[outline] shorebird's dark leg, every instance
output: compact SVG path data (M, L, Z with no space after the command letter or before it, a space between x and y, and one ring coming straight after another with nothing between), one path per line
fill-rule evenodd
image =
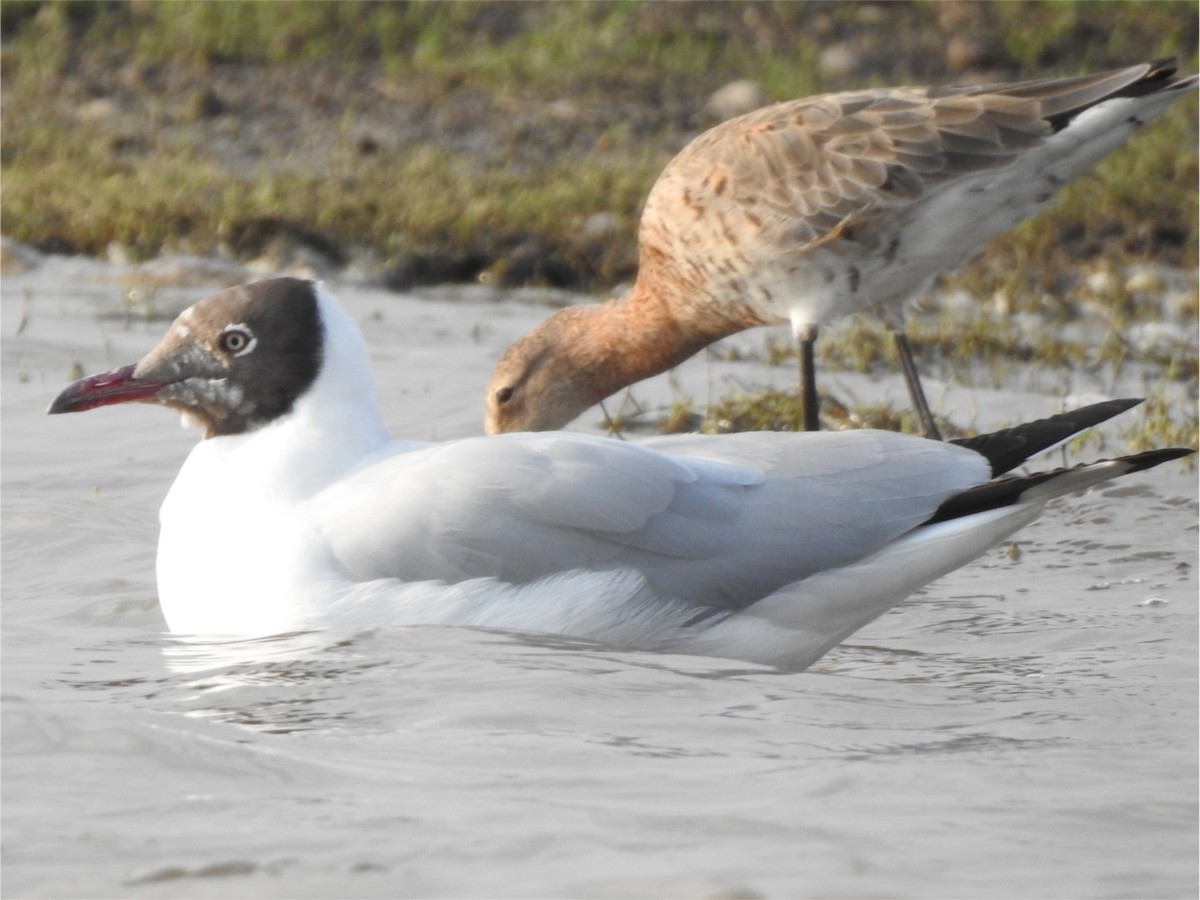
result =
M935 423L919 378L909 343L904 331L900 328L892 328L894 341L910 396L915 415L917 416L921 431L925 437L935 440L943 440L940 432Z
M818 326L814 324L800 327L796 331L796 337L798 342L800 387L803 410L805 431L820 431L819 408L815 380L815 345L819 330Z

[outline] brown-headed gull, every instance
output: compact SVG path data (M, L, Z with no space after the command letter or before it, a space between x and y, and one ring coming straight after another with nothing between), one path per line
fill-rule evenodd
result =
M568 433L526 433L434 443L392 442L381 423L360 331L327 289L310 281L282 277L222 291L182 312L159 345L135 365L76 381L53 400L51 414L128 402L149 402L171 407L204 431L162 505L157 574L161 607L173 632L245 636L313 629L357 629L389 624L442 623L555 633L626 647L714 655L801 669L919 587L962 565L1037 517L1049 499L1190 453L1165 449L1059 471L995 480L1025 459L1137 402L1112 401L957 444L879 431L671 436L639 443Z
M674 367L716 340L755 326L789 323L799 344L806 430L819 428L813 352L820 324L865 309L880 315L891 329L922 434L939 437L902 327L905 302L927 289L936 275L976 254L990 239L1046 207L1062 185L1083 173L1197 84L1197 77L1177 77L1169 60L1087 76L972 87L880 88L817 96L770 106L725 122L699 136L668 164L648 196L639 228L639 273L631 293L615 302L562 309L510 346L498 361L485 393L485 429L490 433L555 430L619 389Z

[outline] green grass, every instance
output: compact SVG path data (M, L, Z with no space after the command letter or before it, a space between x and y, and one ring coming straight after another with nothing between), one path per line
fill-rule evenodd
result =
M710 91L736 78L756 78L774 100L867 84L954 80L943 64L945 45L963 30L984 36L1010 70L1033 74L1074 72L1172 53L1195 70L1196 3L809 4L783 3L533 3L103 2L7 0L0 9L5 75L0 204L6 234L39 246L99 255L114 241L145 257L169 250L249 256L256 248L237 243L255 221L279 219L318 230L346 246L394 257L413 250L475 247L490 259L531 238L579 271L585 284L598 287L631 277L639 208L654 179L683 141L706 124L700 110ZM1071 188L1049 213L1000 240L982 261L959 277L975 293L1051 284L1062 267L1102 254L1196 266L1196 104L1182 103L1091 179ZM856 47L862 69L836 79L821 71L822 49L841 41ZM615 215L619 230L604 242L579 238L579 225L597 211ZM396 141L372 149L355 131L365 122ZM260 155L246 160L228 148L256 144ZM96 114L96 101L111 101L114 112ZM417 125L392 129L405 112ZM268 113L268 135L254 132ZM212 90L225 104L211 110ZM278 110L297 110L294 123Z
M698 430L707 433L725 433L747 431L803 431L803 405L795 390L768 390L752 394L734 393L718 399L703 415L687 415L687 409L672 409L673 416L681 421L699 418ZM889 406L860 404L845 406L832 397L822 397L821 410L822 427L830 430L868 428L917 433L917 422L907 411L895 409ZM958 436L956 431L948 428L946 437ZM664 423L664 431L671 431Z
M656 430L665 434L694 431L715 434L749 431L797 431L803 429L803 408L796 391L771 389L751 394L735 392L718 399L706 409L699 409L687 398L679 398L658 421ZM1136 420L1126 425L1117 441L1101 431L1089 431L1072 440L1070 448L1074 455L1086 450L1096 454L1134 453L1164 447L1198 447L1200 425L1194 412L1182 414L1160 387L1147 390L1145 403L1140 407ZM829 430L871 428L914 434L918 433L918 424L909 411L886 405L858 404L847 406L828 396L823 396L821 409L822 427ZM947 439L978 433L973 429L957 427L955 423L939 419L938 424ZM1196 457L1186 457L1181 464L1195 469ZM613 430L619 434L628 424L617 420Z
M508 261L515 248L531 245L579 275L576 285L598 289L633 277L640 205L657 175L688 138L709 125L702 106L711 92L734 79L755 78L772 101L869 85L979 80L947 65L946 48L967 35L983 48L984 64L1014 77L1072 74L1176 55L1184 72L1197 71L1197 2L810 3L470 2L122 2L5 0L0 6L4 79L0 141L0 215L5 234L45 249L101 255L115 242L140 259L171 251L250 258L262 252L273 222L314 231L353 255L368 252L386 261L424 252L473 253L487 278L522 277ZM1065 189L1047 212L994 241L978 260L944 278L944 287L963 289L984 307L966 321L917 316L911 338L926 360L958 380L1010 385L1024 366L1104 366L1116 374L1134 358L1127 329L1161 314L1125 285L1124 267L1145 261L1194 271L1198 265L1197 110L1193 100L1182 102L1087 176ZM792 394L727 397L703 412L681 397L660 425L664 429L795 428L801 413ZM1184 383L1195 397L1198 365L1194 352L1136 359L1161 373L1130 441L1135 445L1196 444L1196 415L1166 415L1166 386ZM830 333L818 344L824 367L894 372L893 353L886 331L851 323ZM1108 336L1087 346L1061 339L1059 328L1023 334L1008 313L1031 310L1060 325L1085 307L1099 306L1111 324ZM829 424L914 429L904 413L875 408L841 409L832 398L823 409ZM823 66L823 55L838 45L850 48L851 70L838 74ZM581 226L597 212L612 217L610 233L588 237ZM790 343L765 349L770 364L793 364ZM1100 270L1112 273L1112 288L1097 294L1087 276ZM1004 316L987 313L995 297L1003 298ZM1179 318L1197 315L1195 291Z

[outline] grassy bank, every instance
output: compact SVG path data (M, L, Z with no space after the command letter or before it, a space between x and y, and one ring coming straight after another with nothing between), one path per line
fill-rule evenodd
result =
M1195 69L1196 3L596 3L6 2L3 6L3 230L41 248L102 255L115 243L138 259L169 251L254 257L281 235L311 243L336 258L367 257L419 280L472 279L489 269L510 283L541 281L588 288L628 279L634 270L636 225L641 203L658 172L687 139L712 121L704 106L712 91L737 78L756 79L771 100L871 84L964 81L1078 72L1171 54ZM1050 284L1064 264L1100 256L1196 266L1196 104L1182 103L1091 179L1069 190L1051 213L1004 239L964 277L975 292Z
M658 173L688 140L718 119L707 104L714 91L738 79L754 79L766 101L879 84L983 82L1082 73L1173 55L1183 71L1197 71L1197 2L654 3L272 2L103 2L6 0L0 8L3 62L0 221L4 234L44 250L139 259L175 252L284 266L301 251L337 271L347 266L388 287L483 279L504 285L543 284L600 291L634 276L640 206ZM1129 355L1133 323L1159 319L1188 328L1197 315L1197 109L1184 100L1087 177L1068 187L1049 211L996 240L978 260L945 278L945 287L974 297L970 322L934 323L916 336L923 365L966 384L974 375L950 370L967 357L1007 378L1034 359L1049 365L1121 368ZM730 397L706 412L682 400L662 427L791 427L800 413L790 395ZM894 370L879 324L864 321L821 340L822 365L863 371ZM1170 311L1161 290L1139 288L1128 273L1156 265L1184 270L1191 287L1173 290ZM1197 429L1194 409L1167 415L1141 439L1192 444ZM1098 311L1110 334L1098 347L1057 339L1059 325ZM1196 386L1196 348L1183 348L1171 359L1148 361L1162 380ZM891 410L838 410L832 423L910 427ZM1008 317L1028 311L1054 327L1032 342ZM766 349L763 362L792 366L787 352Z

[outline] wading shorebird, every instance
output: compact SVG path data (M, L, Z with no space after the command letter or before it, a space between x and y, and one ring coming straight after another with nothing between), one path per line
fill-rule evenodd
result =
M985 436L946 443L881 431L673 436L637 443L577 434L516 434L439 443L393 441L386 435L374 397L366 349L356 325L327 290L313 282L284 277L223 291L182 312L157 347L135 365L80 380L61 392L48 411L61 414L132 401L172 407L204 431L162 504L157 573L160 604L172 632L250 636L309 630L355 631L386 625L465 625L558 634L624 647L731 657L798 670L929 582L971 560L1039 516L1050 499L1192 453L1170 448L1033 475L1006 475L1030 457L1138 403L1116 399Z
M485 429L490 433L557 429L620 389L675 366L715 341L751 327L789 322L799 343L801 393L807 430L819 429L813 350L821 323L865 309L880 315L891 331L922 433L939 438L903 328L904 304L927 289L936 275L976 254L988 240L1046 207L1061 186L1083 173L1197 84L1197 76L1177 77L1171 61L1158 61L1094 75L970 87L884 88L829 94L772 105L726 122L700 135L669 163L649 194L639 228L639 271L631 294L610 303L561 309L505 350L493 372L485 394Z

